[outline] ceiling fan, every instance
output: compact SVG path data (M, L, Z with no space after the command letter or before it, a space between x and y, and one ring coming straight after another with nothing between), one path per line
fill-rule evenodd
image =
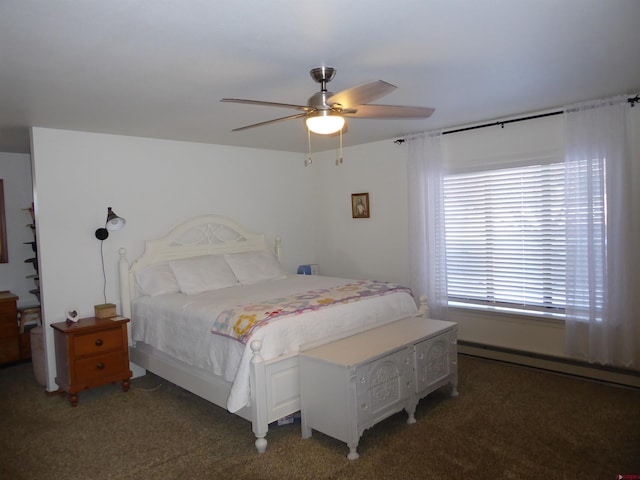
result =
M345 123L345 118L399 119L416 118L428 118L434 112L434 108L390 105L376 105L368 103L394 91L396 86L381 80L365 83L342 91L335 94L327 90L327 84L335 77L336 71L333 67L318 67L310 70L310 75L314 81L321 85L321 90L310 97L305 105L300 105L244 99L224 98L220 101L226 102L278 107L298 110L302 112L291 115L233 129L233 131L239 131L289 120L301 118L305 118L306 124L309 130L318 134L332 134L342 130Z

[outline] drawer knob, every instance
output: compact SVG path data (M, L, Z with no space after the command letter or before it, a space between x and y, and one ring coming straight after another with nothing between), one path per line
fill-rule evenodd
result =
M103 345L103 343L104 343L102 339L98 339L95 341L95 345L99 347Z
M368 405L367 403L363 403L361 406L361 409L364 411L368 410Z
M98 362L96 366L98 370L101 370L105 368L105 364L101 362Z

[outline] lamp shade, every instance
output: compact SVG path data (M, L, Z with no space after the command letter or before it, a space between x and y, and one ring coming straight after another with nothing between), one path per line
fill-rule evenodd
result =
M107 230L111 231L115 231L121 229L126 224L126 220L113 212L112 208L108 206L108 213L107 217L106 226Z
M306 118L306 124L308 129L312 132L318 134L324 134L324 135L336 133L342 129L345 123L345 119L340 115L334 114L329 110L320 110L313 113Z

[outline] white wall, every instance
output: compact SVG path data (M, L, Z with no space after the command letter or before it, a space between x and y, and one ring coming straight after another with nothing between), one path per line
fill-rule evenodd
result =
M92 316L94 305L104 303L99 241L94 236L95 229L104 226L108 206L127 220L126 228L112 233L103 244L107 278L107 302L119 304L117 289L117 272L118 248L126 247L130 261L143 253L144 239L160 237L178 223L192 216L208 213L222 214L238 220L249 229L265 233L267 242L272 243L276 235L281 235L283 244L283 264L290 272L313 256L310 209L313 201L308 195L311 185L311 170L304 168L302 156L290 153L47 129L32 128L33 174L41 265L40 272L44 320L47 325L64 320L64 312L71 307L77 308L82 316ZM55 389L55 362L52 328L45 328L49 389Z
M31 206L33 196L32 192L31 159L30 155L9 153L0 153L0 179L3 179L8 250L8 263L0 264L0 290L9 290L19 297L18 307L38 305L37 297L28 292L36 287L34 281L26 277L36 273L31 263L25 263L25 259L35 256L31 246L24 243L33 241L33 235L31 230L27 225L32 223L29 212L22 210Z
M316 260L323 275L362 279L366 278L390 281L403 284L408 284L408 219L406 158L403 147L388 140L344 149L342 166L335 166L336 152L324 152L315 156L312 167L314 174L314 197L317 213L314 223ZM368 193L370 202L370 219L353 219L351 208L351 193Z

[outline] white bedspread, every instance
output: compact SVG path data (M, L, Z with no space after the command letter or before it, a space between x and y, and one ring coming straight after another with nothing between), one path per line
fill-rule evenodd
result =
M230 412L235 412L250 403L249 371L251 355L250 343L254 340L261 340L263 345L261 354L266 361L285 354L296 354L303 345L341 336L393 321L416 313L417 309L413 297L405 292L372 297L352 303L340 304L295 316L282 318L256 330L246 346L235 340L211 333L211 327L220 312L228 308L245 303L252 303L320 288L326 288L348 283L352 280L318 276L291 275L286 278L247 286L240 286L205 292L197 295L171 294L154 297L140 297L134 301L132 315L132 337L134 341L141 341L171 356L191 365L208 370L232 383L232 388L226 405Z

